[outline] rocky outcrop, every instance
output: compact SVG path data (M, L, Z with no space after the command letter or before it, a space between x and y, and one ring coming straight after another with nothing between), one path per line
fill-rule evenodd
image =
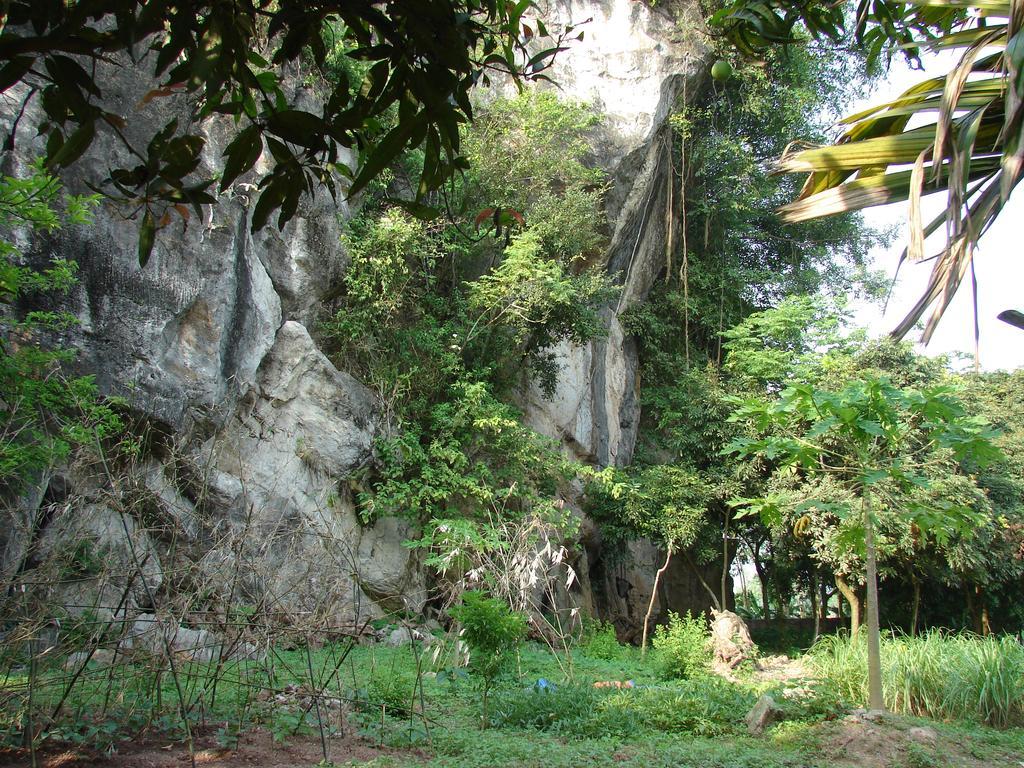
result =
M604 266L622 288L616 303L604 311L606 336L585 345L560 344L555 351L560 368L556 392L547 399L536 385L526 385L522 403L529 424L542 433L560 440L570 456L602 466L627 466L632 460L640 421L638 349L622 327L621 314L643 300L666 267L669 232L677 227L679 192L672 168L669 114L687 94L696 92L709 64L710 51L704 41L705 26L696 4L674 2L652 8L647 3L619 0L598 3L555 0L548 14L563 21L584 21L585 38L558 61L555 77L566 95L595 105L603 118L593 138L593 161L607 172L612 185L605 201L611 232ZM631 639L637 634L653 590L653 577L666 555L648 541L633 542L628 552L603 552L599 544L588 543L587 554L597 613L615 624L621 636ZM706 593L682 561L671 564L655 602L657 616L668 610L702 612L710 605ZM706 577L716 584L715 566Z
M560 345L556 351L562 369L555 395L547 399L536 385L528 385L523 399L529 423L540 432L562 440L574 456L605 466L630 464L639 424L637 348L624 332L620 320L622 313L644 299L665 266L669 224L673 219L669 116L687 88L694 93L709 64L710 52L703 40L704 23L696 4L674 3L653 8L644 3L622 0L597 3L562 0L549 4L547 14L555 21L582 23L585 37L558 60L554 75L565 95L594 105L603 117L593 137L593 161L607 172L612 186L606 198L606 215L612 229L604 266L622 288L617 302L605 311L606 337L582 346Z
M128 549L117 537L122 516L139 529L128 532L148 554L155 545L165 568L177 575L165 592L187 583L224 609L227 602L253 605L289 624L310 617L350 627L395 606L417 610L426 598L417 557L402 545L410 533L393 520L363 527L356 514L347 481L367 463L379 424L370 391L329 362L308 334L318 309L348 262L339 240L339 217L349 216L347 205L319 191L282 230L250 231L253 185L243 176L202 217L175 218L159 235L147 266L138 267L136 224L114 205L100 205L88 227L72 227L22 243L29 258L41 264L64 257L79 263L79 284L51 308L71 312L79 322L56 341L77 350L80 370L94 375L101 393L123 399L133 420L148 431L146 458L103 479L68 471L39 481L37 490L12 507L4 527L18 532L0 540L3 573L11 578L46 555L40 545L58 534L88 542L117 560ZM142 99L150 85L138 79L135 67L109 67L101 75L110 110L127 115L129 139L151 133L184 108L177 97ZM110 134L104 132L64 179L69 192L83 193L123 157L124 147ZM40 114L37 103L29 100L14 137L15 152L4 155L4 172L18 176L42 149L34 133ZM59 510L117 492L129 493L120 515L87 514L90 529L61 530ZM228 118L204 123L203 173L217 173L235 127ZM119 582L101 585L95 601L71 600L68 605L118 609L118 588L131 568L121 568ZM0 106L0 121L11 127L20 105L14 90ZM128 610L154 608L140 594L137 580ZM50 490L53 482L73 486L58 500ZM160 580L154 576L150 591L160 592ZM149 529L157 515L160 535ZM154 555L146 567L162 567ZM288 87L303 89L298 78Z
M187 582L219 612L241 603L293 624L311 617L334 626L356 626L385 610L421 611L427 590L419 556L402 545L413 534L404 522L384 519L369 527L358 520L351 485L371 458L373 441L381 425L370 390L332 365L310 336L318 308L348 263L337 234L349 209L322 192L305 202L286 228L250 232L254 188L244 176L201 219L175 220L160 233L147 267L137 266L137 224L104 205L88 228L70 228L25 244L33 259L72 258L80 264L80 283L59 305L80 320L60 341L78 350L81 370L94 374L101 392L123 398L131 415L151 430L146 456L118 478L79 477L71 473L48 479L12 513L24 534L0 537L3 574L15 574L42 551L62 504L75 503L91 510L86 527L69 534L93 543L117 563L130 542L147 556L140 580L131 589L132 610L157 610L150 600ZM697 3L676 0L654 7L631 0L553 0L543 12L551 23L584 21L585 38L561 56L554 73L565 95L594 104L605 117L593 137L592 161L608 172L609 247L603 263L622 288L617 301L603 311L607 334L589 345L557 347L560 375L554 397L546 398L535 385L525 382L521 400L529 425L562 442L568 454L600 466L626 466L632 458L640 417L637 348L622 327L622 313L644 299L665 264L666 241L674 220L668 113L688 87L694 90L709 58ZM628 627L645 610L660 552L640 541L626 559L611 560L598 544L571 546L578 578L570 599ZM100 73L111 110L129 115L128 130L144 135L184 108L177 97L142 99L150 84L137 81L135 68L112 68ZM111 135L103 133L65 181L71 192L88 192L83 179L99 179L124 150ZM16 175L42 150L34 133L40 112L30 101L3 170ZM206 123L203 172L217 172L234 127L229 118ZM664 604L683 611L700 600L682 571L668 573ZM16 91L8 91L0 119L11 126L19 106ZM98 591L102 605L115 610L120 596L113 584ZM104 503L122 485L132 490L118 511ZM55 482L77 486L63 495L54 493Z

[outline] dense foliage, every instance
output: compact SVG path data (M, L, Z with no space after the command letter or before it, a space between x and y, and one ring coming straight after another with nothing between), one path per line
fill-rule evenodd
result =
M16 245L26 230L52 231L63 225L78 226L88 222L94 199L62 195L60 184L37 167L27 179L0 178L0 404L0 490L5 495L18 493L56 464L68 460L73 448L92 445L120 429L120 420L108 404L101 403L91 376L74 376L65 365L74 359L74 352L54 343L61 333L77 321L71 314L41 310L25 311L25 306L39 306L51 295L68 291L75 284L76 263L58 259L41 266L32 265Z
M540 397L550 397L556 383L555 349L561 343L583 343L605 332L598 312L615 294L610 277L588 263L603 244L602 175L581 162L588 148L583 138L597 118L586 106L560 100L553 93L527 92L511 99L492 102L464 132L464 146L475 164L459 182L433 197L448 213L429 225L390 203L388 186L400 190L407 184L405 164L415 168L423 159L414 152L381 183L360 217L349 224L343 241L352 260L338 289L337 310L321 331L335 361L372 386L390 429L375 446L378 460L361 483L358 502L364 522L386 514L403 516L422 526L418 543L439 575L459 584L468 570L521 608L517 589L498 589L494 579L515 581L512 574L492 574L483 564L511 556L516 547L545 538L570 523L563 509L563 493L580 467L562 457L557 445L525 426L512 394L533 383ZM443 590L442 604L458 597L454 586Z
M1001 211L1024 174L1024 32L1020 4L1014 0L992 3L902 2L860 0L853 15L844 4L810 2L796 5L772 0L735 0L712 18L744 53L756 55L771 46L817 39L837 43L851 38L874 60L900 50L914 63L922 52L963 51L947 75L924 79L890 103L876 105L843 120L850 127L831 146L817 147L796 142L779 161L779 170L809 174L797 199L781 208L782 219L793 222L909 199L910 240L903 257L916 261L925 258L925 239L944 225L946 241L937 256L925 292L893 333L902 338L933 307L922 338L927 342L965 276L980 238ZM947 191L946 209L930 224L922 221L921 196L936 191Z

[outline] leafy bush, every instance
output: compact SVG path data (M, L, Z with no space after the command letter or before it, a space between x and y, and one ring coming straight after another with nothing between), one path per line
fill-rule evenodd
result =
M526 618L521 614L511 611L506 604L496 599L487 597L479 592L472 591L464 593L461 604L452 608L451 614L463 627L462 638L470 648L470 669L480 676L483 684L482 721L485 727L488 723L487 702L489 692L497 676L507 668L513 654L518 648L526 633Z
M660 625L656 628L652 643L656 653L657 662L663 675L668 678L688 679L704 675L709 671L712 658L709 632L703 617L694 617L688 612L682 617L670 611L668 625Z
M628 737L643 731L711 736L742 731L744 718L757 699L752 692L721 679L709 677L662 687L610 690L584 685L570 685L541 689L534 688L501 694L494 708L494 722L501 727L530 729L561 734L575 738Z
M605 240L602 198L607 185L606 173L583 162L591 150L587 135L599 121L597 112L586 105L561 99L552 91L528 90L511 99L496 100L478 113L472 125L467 127L463 146L472 167L467 174L467 193L482 205L516 210L524 216L530 229L538 235L548 256L568 262L600 253Z
M579 645L580 652L589 658L609 661L621 658L625 649L618 641L613 624L596 621L588 625Z
M379 716L382 709L388 714L400 717L406 716L413 711L417 685L416 677L411 671L394 668L374 667L364 687L354 691L355 706L360 711Z
M541 688L533 687L523 690L503 692L494 707L494 723L500 727L525 729L570 734L580 737L593 734L593 723L601 700L607 697L607 693L600 692L591 686L566 684L554 687Z
M48 311L22 311L23 304L35 304L44 296L67 293L76 282L76 263L55 259L43 268L33 268L15 245L14 231L20 228L49 232L60 228L63 220L74 225L88 222L95 199L61 195L60 183L37 166L28 179L0 178L0 401L4 404L0 414L0 486L17 487L45 468L66 459L76 447L89 445L122 429L119 419L109 406L101 402L92 378L66 376L62 367L74 358L74 352L54 346L51 339L75 324L77 319L68 313ZM60 204L64 209L62 216L54 209Z
M692 679L675 685L630 691L621 691L613 695L605 706L610 709L634 712L639 720L652 730L671 733L685 733L707 736L741 732L745 729L744 717L756 702L756 696L752 691L716 677L708 676L698 680Z
M966 634L951 634L933 630L916 637L882 638L883 692L886 706L896 712L930 717L969 720L1000 728L1024 724L1024 646L1012 636L982 637ZM852 640L846 635L822 638L811 650L811 658L816 669L833 689L847 701L859 703L867 700L867 649L863 636Z

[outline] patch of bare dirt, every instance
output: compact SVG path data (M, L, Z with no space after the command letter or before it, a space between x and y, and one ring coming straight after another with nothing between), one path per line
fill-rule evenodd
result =
M283 744L275 743L269 731L255 730L240 736L236 749L226 749L219 746L213 735L197 738L195 760L197 768L298 768L317 765L324 757L319 737L298 736L290 738ZM44 749L37 754L38 768L190 768L188 749L180 743L135 741L119 744L116 753L110 756L86 749L52 748ZM367 762L381 756L398 754L398 750L378 747L357 736L331 737L327 742L329 758L334 763ZM31 760L27 751L15 752L0 750L0 764L12 768L30 768ZM416 753L401 751L404 758L415 757Z
M794 683L806 681L813 678L812 672L802 659L794 659L784 655L767 656L754 660L754 678L759 682L771 682Z
M983 759L972 755L967 746L943 737L931 727L910 724L896 716L887 715L876 717L854 714L822 726L821 743L828 762L836 768L916 768L920 766L940 766L944 768L1020 768L1024 763L1024 755L1006 756L986 755Z

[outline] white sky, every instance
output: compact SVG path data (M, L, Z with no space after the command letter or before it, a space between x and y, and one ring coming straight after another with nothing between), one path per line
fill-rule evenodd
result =
M1013 369L1024 365L1024 332L996 319L997 314L1006 309L1024 309L1024 194L1019 187L992 227L982 238L975 262L979 286L980 362L984 369ZM859 305L854 323L869 328L873 336L887 333L901 320L923 291L931 270L931 262L919 264L904 263L884 316L881 307ZM973 365L974 327L970 279L968 274L936 330L928 347L919 349L926 354L968 352L972 359L962 367ZM861 103L851 105L848 114L867 106L898 97L905 89L923 79L944 73L952 57L926 59L924 73L910 70L902 59L894 59L887 80L879 83L877 90ZM891 279L906 241L907 204L899 203L864 210L868 223L880 227L898 226L897 236L890 247L874 249L870 256L875 267L883 270ZM943 192L923 199L923 221L928 222L943 209L945 198ZM935 239L936 246L925 251L934 254L942 240Z

